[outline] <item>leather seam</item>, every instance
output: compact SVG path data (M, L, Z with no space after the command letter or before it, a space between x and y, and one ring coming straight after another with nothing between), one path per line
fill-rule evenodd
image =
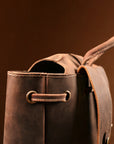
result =
M46 77L47 75L28 75L30 74L26 75L20 75L8 74L9 76L18 77L31 77L35 78L38 77L38 78L42 77ZM55 75L48 75L48 77L51 78L64 78L62 77L66 78L73 77L75 76L76 78L76 74L74 75L61 75L63 76ZM48 73L47 72L47 74L48 74Z

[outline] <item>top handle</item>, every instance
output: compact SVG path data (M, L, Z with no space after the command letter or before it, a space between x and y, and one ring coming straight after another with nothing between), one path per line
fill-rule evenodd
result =
M101 44L88 51L84 56L82 63L82 65L92 65L105 51L113 47L114 47L114 35L113 37Z

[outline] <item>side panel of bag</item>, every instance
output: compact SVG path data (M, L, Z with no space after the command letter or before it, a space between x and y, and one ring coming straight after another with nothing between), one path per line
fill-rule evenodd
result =
M75 74L71 75L57 74L59 75L53 74L49 75L41 73L36 73L26 72L28 73L20 72L9 72L8 75L7 87L6 106L5 115L4 138L4 144L14 144L18 143L25 144L25 143L30 144L32 143L37 144L67 144L72 143L73 138L74 126L76 118L75 113L76 109L77 91L76 75ZM54 93L57 94L66 92L67 90L71 92L71 97L68 101L64 102L48 102L50 103L40 102L32 104L31 104L26 101L26 94L32 90L33 90L39 93L45 94L46 93L50 94ZM76 139L74 137L75 141L76 143Z
M62 75L57 77L53 76L50 77L49 75L47 78L47 85L46 92L49 93L62 93L66 91L70 91L71 93L71 98L67 101L64 103L47 103L46 106L46 118L45 116L46 124L46 144L67 144L71 143L72 144L72 141L74 129L76 109L77 94L77 90L76 75L62 76ZM76 143L76 138L75 141Z
M43 76L35 75L27 75L23 73L19 73L9 72L8 75L7 86L6 103L5 116L4 135L4 144L17 144L15 143L24 144L43 144L44 142L44 133L43 128L44 116L44 104L38 103L40 104L34 105L29 104L26 100L26 93L30 90L37 90L42 93L44 93L45 88L44 85L44 78Z

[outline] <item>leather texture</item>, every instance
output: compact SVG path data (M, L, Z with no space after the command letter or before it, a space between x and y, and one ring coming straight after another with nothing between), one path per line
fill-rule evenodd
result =
M69 143L72 141L73 129L75 120L76 100L77 91L75 70L73 68L73 72L69 74L55 73L50 73L28 72L8 72L8 78L7 91L5 120L4 139L4 144L13 144L17 142L23 144L27 143L30 144L32 143L37 144L37 143L42 144L46 143L52 144L50 143L62 144ZM40 93L51 93L49 94L58 93L63 93L67 90L68 90L72 93L71 98L68 102L62 103L43 103L29 104L26 100L26 95L30 90L34 90ZM66 60L67 55L62 55L64 62L64 56ZM74 67L76 68L75 64ZM67 70L66 73L68 73Z
M88 96L89 96L89 100L92 96L94 100L94 104L96 108L96 110L97 111L93 112L91 107L89 108L90 110L90 123L94 121L96 118L97 127L97 143L99 144L105 143L104 141L110 137L111 133L112 115L112 101L109 86L108 80L105 72L103 68L100 66L92 65L94 66L80 66L79 71L78 69L79 74L87 76L90 84L91 92ZM93 130L93 139L94 137L95 132ZM83 95L82 93L80 96L80 100ZM94 128L92 129L96 131L96 128ZM96 117L95 116L96 113ZM79 109L80 111L80 108ZM92 130L91 131L92 133Z
M28 71L9 71L8 74L7 84L6 103L5 115L4 136L4 144L33 144L71 144L105 144L107 139L111 136L112 112L112 103L108 80L105 72L103 68L99 66L92 64L96 59L96 55L93 55L97 49L95 47L92 52L91 56L87 54L84 57L73 54L57 54L37 61L30 67ZM34 103L29 103L27 95L30 92L32 92L29 101ZM70 98L68 101L66 98L67 94L69 94L65 92L70 92ZM105 43L99 47L101 48L105 48ZM88 53L91 54L91 51ZM88 60L87 55L89 58ZM107 42L110 43L110 41Z

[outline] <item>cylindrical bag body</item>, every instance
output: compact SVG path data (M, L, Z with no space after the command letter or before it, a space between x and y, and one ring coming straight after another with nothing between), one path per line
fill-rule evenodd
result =
M96 60L96 56L94 52L96 48L91 52L87 56L83 58L77 55L71 54L59 54L40 60L36 62L30 67L28 71L9 71L8 74L7 84L6 103L5 115L4 134L4 139L3 144L56 144L107 144L111 133L112 113L112 102L107 78L105 72L102 67L94 65L90 65L86 66L85 63L89 63L91 64ZM102 55L100 53L96 52L98 56ZM103 86L105 90L101 90Z
M18 143L25 144L25 143L29 144L33 143L35 144L39 143L40 144L44 144L45 141L50 144L53 143L67 143L71 142L71 140L73 129L73 125L75 120L76 100L77 91L75 87L76 87L76 76L74 75L56 75L38 74L32 74L21 72L8 72L8 76L7 97L6 104L5 125L5 129L4 144L13 144ZM54 93L56 92L57 94L61 93L65 93L68 89L72 94L72 95L71 99L67 102L61 103L62 102L54 103L41 103L31 104L26 101L26 94L32 90L33 90L39 93Z
M52 143L59 144L70 144L68 143L74 144L78 142L77 135L80 129L76 129L76 122L77 92L77 76L76 71L78 67L69 61L66 62L73 64L68 66L73 68L68 70L64 68L65 73L59 73L63 71L59 69L62 65L66 59L70 57L75 61L79 64L82 58L83 57L77 56L77 61L71 56L66 54L62 55L57 55L53 56L55 60L60 60L62 56L62 62L55 62L54 63L50 60L42 60L34 64L29 72L22 72L10 71L8 72L7 89L6 102L5 119L4 140L4 144L13 144L17 143L22 144L28 143L27 144L35 143L33 144L54 144ZM30 104L26 99L26 94L32 91L46 95L44 94L60 94L69 93L68 97L65 102L59 101L45 102L41 102ZM85 132L83 139L86 143L91 143L91 139L89 127L90 124L89 119L87 100L86 98L84 104L85 102L86 106L84 110L88 112L84 115L86 120L88 116L88 121L86 121L83 131L84 133L85 129L88 133ZM56 73L36 72L34 71L46 71L46 65L48 68L48 72L52 67L49 70L49 65L51 65L51 63L54 68L55 64L57 68ZM83 79L83 83L82 88L87 84L87 78Z
M55 143L56 144L63 144L72 143L73 139L74 126L76 117L76 110L77 88L77 78L75 73L73 74L52 73L26 72L19 72L9 71L8 74L7 89L5 117L5 123L4 144L13 144L17 143L22 144L28 143L27 144L35 143L33 144L45 144L43 143L51 144ZM35 91L39 93L46 94L63 94L68 92L68 90L71 94L71 95L67 101L63 102L41 102L33 104L28 103L26 99L26 94L31 91Z

